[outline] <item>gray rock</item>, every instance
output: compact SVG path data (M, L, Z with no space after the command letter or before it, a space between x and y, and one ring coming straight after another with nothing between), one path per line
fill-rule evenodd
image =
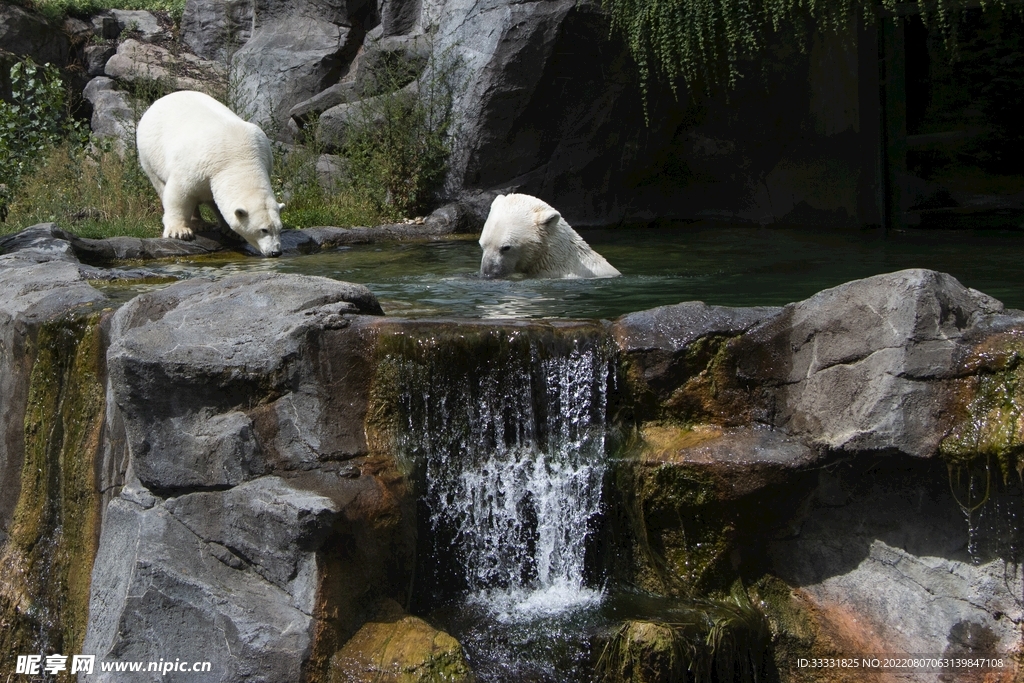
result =
M264 477L224 491L196 493L167 501L165 507L171 514L200 538L225 548L271 583L309 604L316 586L301 585L309 568L302 565L309 561L308 552L319 548L340 517L341 511L330 498L298 488L277 477ZM362 487L355 485L348 487L354 492Z
M187 54L175 55L163 47L128 39L119 45L116 53L105 64L105 75L130 83L157 81L170 90L198 90L212 95L223 89L226 73L222 65Z
M113 80L104 76L98 76L87 83L82 95L93 107L91 126L93 133L98 137L111 139L122 155L127 146L134 146L136 114L125 93L115 89Z
M58 28L51 25L39 15L14 4L4 3L0 5L0 52L8 52L21 57L29 56L38 64L50 63L62 68L66 65L70 52L68 37Z
M312 97L294 106L289 112L289 116L303 124L318 117L325 111L336 106L353 102L358 99L355 81L343 81L332 86Z
M955 358L961 338L983 319L1002 311L1002 303L964 287L949 275L923 270L906 270L847 283L786 307L782 313L749 332L735 349L739 380L767 386L772 408L771 423L819 446L843 452L899 452L922 457L935 456L941 438L945 387L941 381L956 376Z
M181 39L197 56L226 63L236 51L248 41L252 31L254 3L249 0L187 0L181 22Z
M348 104L340 104L325 111L320 117L317 133L319 142L330 150L343 150L349 139L349 132L353 126L378 126L384 119L384 109L381 105L382 99L389 95L379 95ZM405 86L397 93L398 103L411 106L413 99L418 94L418 83L414 81Z
M250 40L234 54L231 65L232 77L237 84L236 95L240 115L261 125L273 138L279 138L285 131L290 112L295 105L308 100L339 80L343 67L349 60L346 53L355 49L349 42L354 33L350 28L319 19L292 16L274 22L259 24Z
M87 74L91 76L100 76L105 73L104 69L107 62L116 52L116 47L112 45L87 45L83 50L83 55Z
M379 14L384 37L403 35L413 32L418 27L421 11L422 0L379 0Z
M360 426L326 417L313 370L306 365L305 337L319 330L346 327L348 313L381 314L380 306L366 287L320 278L267 274L238 276L215 282L192 279L136 298L119 310L113 320L108 360L112 397L116 403L135 473L145 487L161 491L235 485L263 474L280 462L295 465L354 455L366 450Z
M103 38L110 39L117 38L126 33L137 37L144 42L166 41L172 38L170 28L163 25L156 15L144 10L131 10L111 9L105 10L94 16L92 20L94 31Z
M418 79L424 71L431 54L432 42L427 36L421 34L409 36L394 36L364 41L364 52L355 73L354 84L355 92L364 98L399 89Z
M118 673L101 673L99 661L118 660L150 661L199 658L212 663L210 673L189 676L198 681L262 681L268 683L299 679L313 640L312 590L304 591L300 598L263 579L258 573L231 566L218 558L215 550L161 506L145 509L122 499L114 499L107 507L91 584L89 620L83 651L96 654L98 661L90 680L117 681ZM139 680L156 681L165 680L159 672L139 675ZM305 582L316 581L314 567L307 567ZM307 552L307 564L313 560Z

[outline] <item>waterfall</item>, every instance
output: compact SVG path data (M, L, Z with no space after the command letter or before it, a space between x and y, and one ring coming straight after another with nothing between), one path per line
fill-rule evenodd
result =
M481 343L462 349L463 359L448 356L397 360L402 422L397 441L401 452L421 471L422 507L428 516L426 530L434 543L433 555L450 566L448 575L436 579L459 581L466 602L480 606L504 622L554 614L601 601L601 590L587 585L585 559L601 506L608 385L611 371L610 353L597 335L537 340L526 334L493 331Z

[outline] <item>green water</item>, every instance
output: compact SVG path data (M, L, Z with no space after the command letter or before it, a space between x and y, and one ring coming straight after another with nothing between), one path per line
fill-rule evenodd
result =
M222 259L151 264L146 267L179 277L209 276L221 277L238 272L271 271L317 275L368 285L389 315L412 317L454 316L484 318L543 318L547 317L610 318L632 311L693 300L728 306L779 305L804 299L821 290L851 280L917 266L950 273L966 285L996 297L1012 308L1024 308L1024 233L1009 231L909 231L885 234L882 230L827 231L804 229L756 228L706 223L672 228L584 231L586 240L624 274L619 278L591 280L481 280L477 275L481 251L474 237L430 242L412 242L356 246L324 253L268 259L227 255ZM111 290L121 300L141 289Z

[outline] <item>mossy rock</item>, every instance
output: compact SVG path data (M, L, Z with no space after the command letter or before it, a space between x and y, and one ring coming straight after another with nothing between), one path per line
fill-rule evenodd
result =
M470 683L474 678L459 642L445 632L436 629L421 618L403 614L395 603L376 620L368 622L332 657L330 677L331 683L384 683Z
M88 614L89 582L98 542L100 514L100 495L97 476L105 411L103 367L105 347L102 340L101 313L60 319L43 324L36 335L24 427L25 447L18 499L8 537L0 552L0 650L5 653L0 659L13 672L15 655L36 652L77 652L83 642Z
M940 444L940 454L952 467L969 467L980 459L995 459L1005 482L1012 474L1019 478L1024 477L1024 362L1024 332L1014 330L988 337L974 348L961 365L962 372L967 376L955 381L952 405L949 410L952 420L946 436Z

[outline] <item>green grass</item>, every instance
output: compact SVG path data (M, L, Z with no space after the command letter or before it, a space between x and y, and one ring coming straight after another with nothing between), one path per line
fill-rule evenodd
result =
M65 230L84 237L104 237L116 235L143 237L158 237L162 231L161 221L162 211L158 197L131 153L122 158L109 146L83 149L70 141L49 150L36 170L25 178L11 202L6 222L0 224L0 233L11 233L37 223L53 221Z
M49 19L55 20L68 16L87 16L106 9L165 11L169 13L175 22L179 23L185 7L185 0L26 0L20 3L38 11Z

